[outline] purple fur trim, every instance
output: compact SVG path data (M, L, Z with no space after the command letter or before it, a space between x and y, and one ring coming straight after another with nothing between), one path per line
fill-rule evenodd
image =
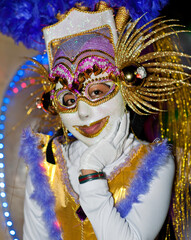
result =
M54 207L55 209L55 198L53 193L51 190L49 185L47 176L45 174L45 170L41 165L43 158L41 150L39 150L37 146L39 145L37 138L32 133L29 129L26 129L23 133L21 143L20 156L24 158L26 163L29 165L29 172L34 189L35 189L31 197L33 199L38 203L41 208L43 212L43 216L42 214L43 219L46 224L47 230L49 233L50 238L56 240L60 240L62 239L61 234L61 230L58 223L55 212Z
M143 164L141 166L138 170L136 175L137 175L131 184L128 196L117 204L116 207L120 214L123 218L127 216L127 215L130 211L132 207L133 203L137 203L140 202L138 198L140 194L146 194L149 190L149 185L153 178L157 176L157 173L160 167L167 163L168 157L171 153L171 151L168 145L166 140L161 143L157 144L154 146L152 151L147 154L143 160Z

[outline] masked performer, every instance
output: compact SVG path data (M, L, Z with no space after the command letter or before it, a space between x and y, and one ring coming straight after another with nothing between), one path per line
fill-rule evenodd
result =
M73 239L126 240L145 239L155 239L159 232L166 218L171 198L171 192L174 174L174 161L169 147L165 141L157 141L151 144L138 140L130 131L130 115L126 108L130 108L138 115L156 113L159 109L158 102L167 101L178 88L186 84L181 78L175 80L172 75L179 74L185 78L189 75L182 70L176 70L173 66L179 67L183 65L164 61L166 56L172 57L185 56L185 54L173 51L160 52L156 50L153 44L159 42L178 32L171 29L175 24L163 19L155 19L138 28L141 18L126 25L127 13L126 8L121 8L114 22L113 11L102 3L97 11L89 12L72 8L58 23L43 29L49 60L49 71L36 61L32 69L40 74L45 91L42 97L42 104L44 109L53 114L58 114L61 121L63 132L63 140L59 137L54 140L48 136L34 133L27 130L23 136L21 153L29 167L29 173L27 181L24 211L25 216L24 229L24 240Z

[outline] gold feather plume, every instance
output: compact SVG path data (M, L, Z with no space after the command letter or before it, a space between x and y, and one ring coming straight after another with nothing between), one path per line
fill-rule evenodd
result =
M25 107L26 111L26 116L22 120L12 127L12 130L14 130L20 125L30 116L34 113L35 116L38 120L35 127L37 131L42 132L49 130L58 130L61 126L61 122L60 118L56 113L54 109L51 104L48 93L55 87L55 83L50 80L49 76L49 72L46 67L33 58L24 58L29 62L26 62L27 68L25 68L25 76L14 84L19 87L22 82L26 82L26 86L24 90L28 89L29 97L26 99L28 103ZM48 108L44 108L45 105ZM44 111L40 110L43 109ZM45 104L42 103L45 102Z
M119 37L115 53L115 61L116 65L122 72L122 78L120 81L121 90L125 101L132 110L137 113L142 115L144 114L148 114L160 111L159 106L156 107L156 102L164 102L171 98L171 97L178 89L184 85L189 85L187 81L191 78L191 73L184 71L186 70L190 71L191 67L187 65L170 62L165 59L167 57L181 57L190 58L190 56L181 52L173 51L156 51L155 46L156 43L178 33L187 32L187 30L173 30L173 28L181 27L183 28L184 26L177 24L177 20L165 20L161 17L156 18L139 28L136 27L142 17L133 22L130 22L123 30ZM137 74L136 69L141 67L146 73L144 77L138 79L135 75L132 82L132 74ZM172 78L175 73L182 77L176 79Z

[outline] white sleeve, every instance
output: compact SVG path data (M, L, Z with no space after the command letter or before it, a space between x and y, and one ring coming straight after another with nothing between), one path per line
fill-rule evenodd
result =
M174 174L174 160L170 157L166 165L162 167L158 170L158 176L155 177L150 184L150 188L148 193L144 195L141 195L139 199L142 202L133 204L132 208L126 218L121 218L114 205L113 197L109 191L106 180L94 180L80 185L80 202L83 209L91 222L98 240L114 240L118 239L123 240L153 240L159 232L165 220L168 211L171 195L171 191Z
M27 180L25 193L24 212L24 217L23 236L23 240L49 240L48 233L43 220L42 217L42 211L39 205L32 199L30 197L34 190L34 188L31 181L30 177L28 174Z

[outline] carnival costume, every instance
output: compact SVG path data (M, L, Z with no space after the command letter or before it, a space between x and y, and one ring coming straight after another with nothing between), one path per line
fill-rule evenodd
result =
M166 20L159 17L140 25L144 15L133 22L128 22L129 14L124 7L120 8L114 22L113 11L105 2L100 2L97 6L97 11L88 11L81 6L72 9L63 15L59 14L59 22L43 29L49 61L49 71L36 61L32 60L35 65L29 66L29 70L37 73L41 76L36 78L38 84L42 84L43 94L38 103L45 111L53 115L59 114L52 120L60 119L53 124L57 127L61 120L63 135L54 139L45 135L25 130L23 135L20 154L25 160L29 168L29 175L26 186L24 240L63 239L98 239L102 240L113 239L155 239L163 225L166 218L171 198L171 192L175 169L171 150L166 141L157 141L151 144L137 140L133 134L129 132L130 124L129 113L126 109L126 105L138 115L151 114L165 110L163 102L173 101L173 94L180 94L180 89L184 90L189 88L190 73L185 72L191 68L178 62L181 57L190 58L185 54L174 50L171 43L170 36L185 31L172 29L181 26L174 20ZM173 215L172 219L177 237L183 236L183 231L178 232L177 217L177 206L185 210L183 202L178 205L177 200L181 188L175 188L176 195L173 201ZM80 174L86 168L95 172L85 175ZM188 168L182 168L182 174L184 172L189 179ZM188 220L183 219L179 222L181 226ZM162 125L162 138L164 133L164 125ZM167 232L168 238L171 233Z

